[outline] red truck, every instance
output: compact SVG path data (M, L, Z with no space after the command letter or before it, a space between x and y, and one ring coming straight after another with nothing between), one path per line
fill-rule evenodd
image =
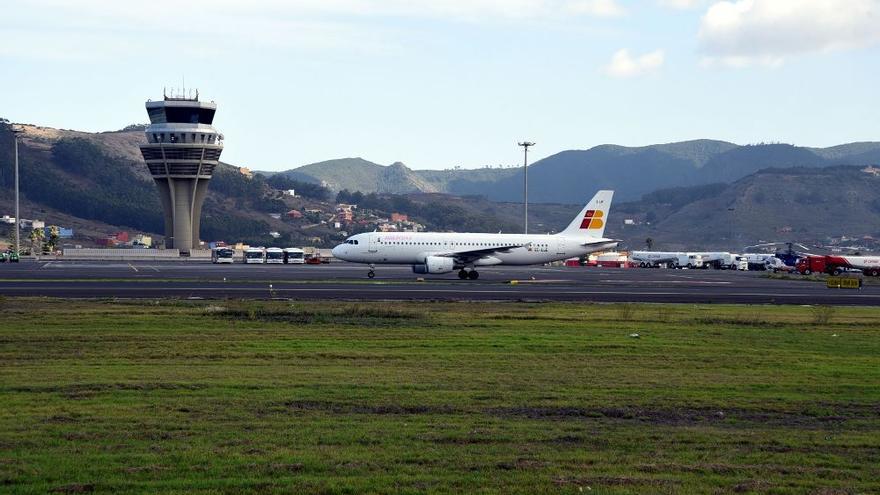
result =
M800 259L797 263L796 267L799 272L806 275L813 273L818 273L839 274L848 269L860 270L864 274L868 276L880 276L880 257L874 256L815 256L811 255Z
M796 264L797 271L804 275L809 275L813 273L821 273L826 272L826 256L821 256L809 255L799 259Z

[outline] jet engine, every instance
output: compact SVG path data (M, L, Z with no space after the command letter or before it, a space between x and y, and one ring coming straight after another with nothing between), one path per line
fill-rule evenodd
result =
M452 258L435 256L427 256L424 264L416 264L412 266L414 273L421 274L440 274L449 273L454 270L454 261Z

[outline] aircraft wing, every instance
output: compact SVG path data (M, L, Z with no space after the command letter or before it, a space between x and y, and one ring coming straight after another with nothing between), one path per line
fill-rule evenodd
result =
M624 241L621 240L608 239L593 239L586 242L580 244L580 246L584 247L603 246L601 247L616 245Z
M436 255L455 258L460 263L465 264L472 263L484 257L500 252L508 252L512 249L528 246L529 243L525 244L514 244L503 246L498 246L476 249L456 251L439 254Z

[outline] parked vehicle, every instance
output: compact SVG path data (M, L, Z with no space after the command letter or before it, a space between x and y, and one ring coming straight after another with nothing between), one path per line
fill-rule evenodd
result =
M765 270L772 271L775 273L782 272L789 273L795 271L795 267L790 266L786 264L783 260L774 255L773 257L767 259L765 263Z
M249 248L245 251L245 255L244 262L247 264L260 264L265 263L265 250L262 248Z
M634 264L641 268L658 268L663 265L669 268L674 268L679 259L680 252L640 251L632 251L630 259Z
M804 275L809 275L815 273L823 273L827 271L826 256L810 255L800 259L797 263L796 266L797 271Z
M880 276L880 256L838 256L830 255L824 257L825 271L832 274L839 274L848 271L858 271L869 276Z
M304 253L303 249L295 248L285 248L284 251L284 263L289 264L302 264L305 262Z
M768 268L767 263L771 258L775 258L775 254L763 253L746 253L741 255L746 261L748 265L748 270L755 271L766 271Z
M700 253L694 253L701 257L703 268L710 268L724 270L730 269L733 270L737 269L737 263L736 256L728 252L704 252Z
M219 263L233 263L234 251L233 249L226 247L216 247L212 249L212 263L218 264Z
M682 268L695 269L704 268L704 265L702 257L699 253L684 253L679 255L677 262L677 267Z
M265 262L268 264L284 264L284 251L280 248L275 247L271 247L265 250Z

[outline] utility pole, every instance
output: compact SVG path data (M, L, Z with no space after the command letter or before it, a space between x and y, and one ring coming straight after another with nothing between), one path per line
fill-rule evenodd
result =
M14 177L15 199L15 250L16 256L20 256L20 233L19 235L21 221L19 203L19 163L18 144L19 134L23 132L22 128L18 126L11 126L11 131L13 135L14 145Z
M528 234L528 153L529 147L533 146L537 143L525 141L517 144L524 148L524 198L523 202L524 206L524 234Z

